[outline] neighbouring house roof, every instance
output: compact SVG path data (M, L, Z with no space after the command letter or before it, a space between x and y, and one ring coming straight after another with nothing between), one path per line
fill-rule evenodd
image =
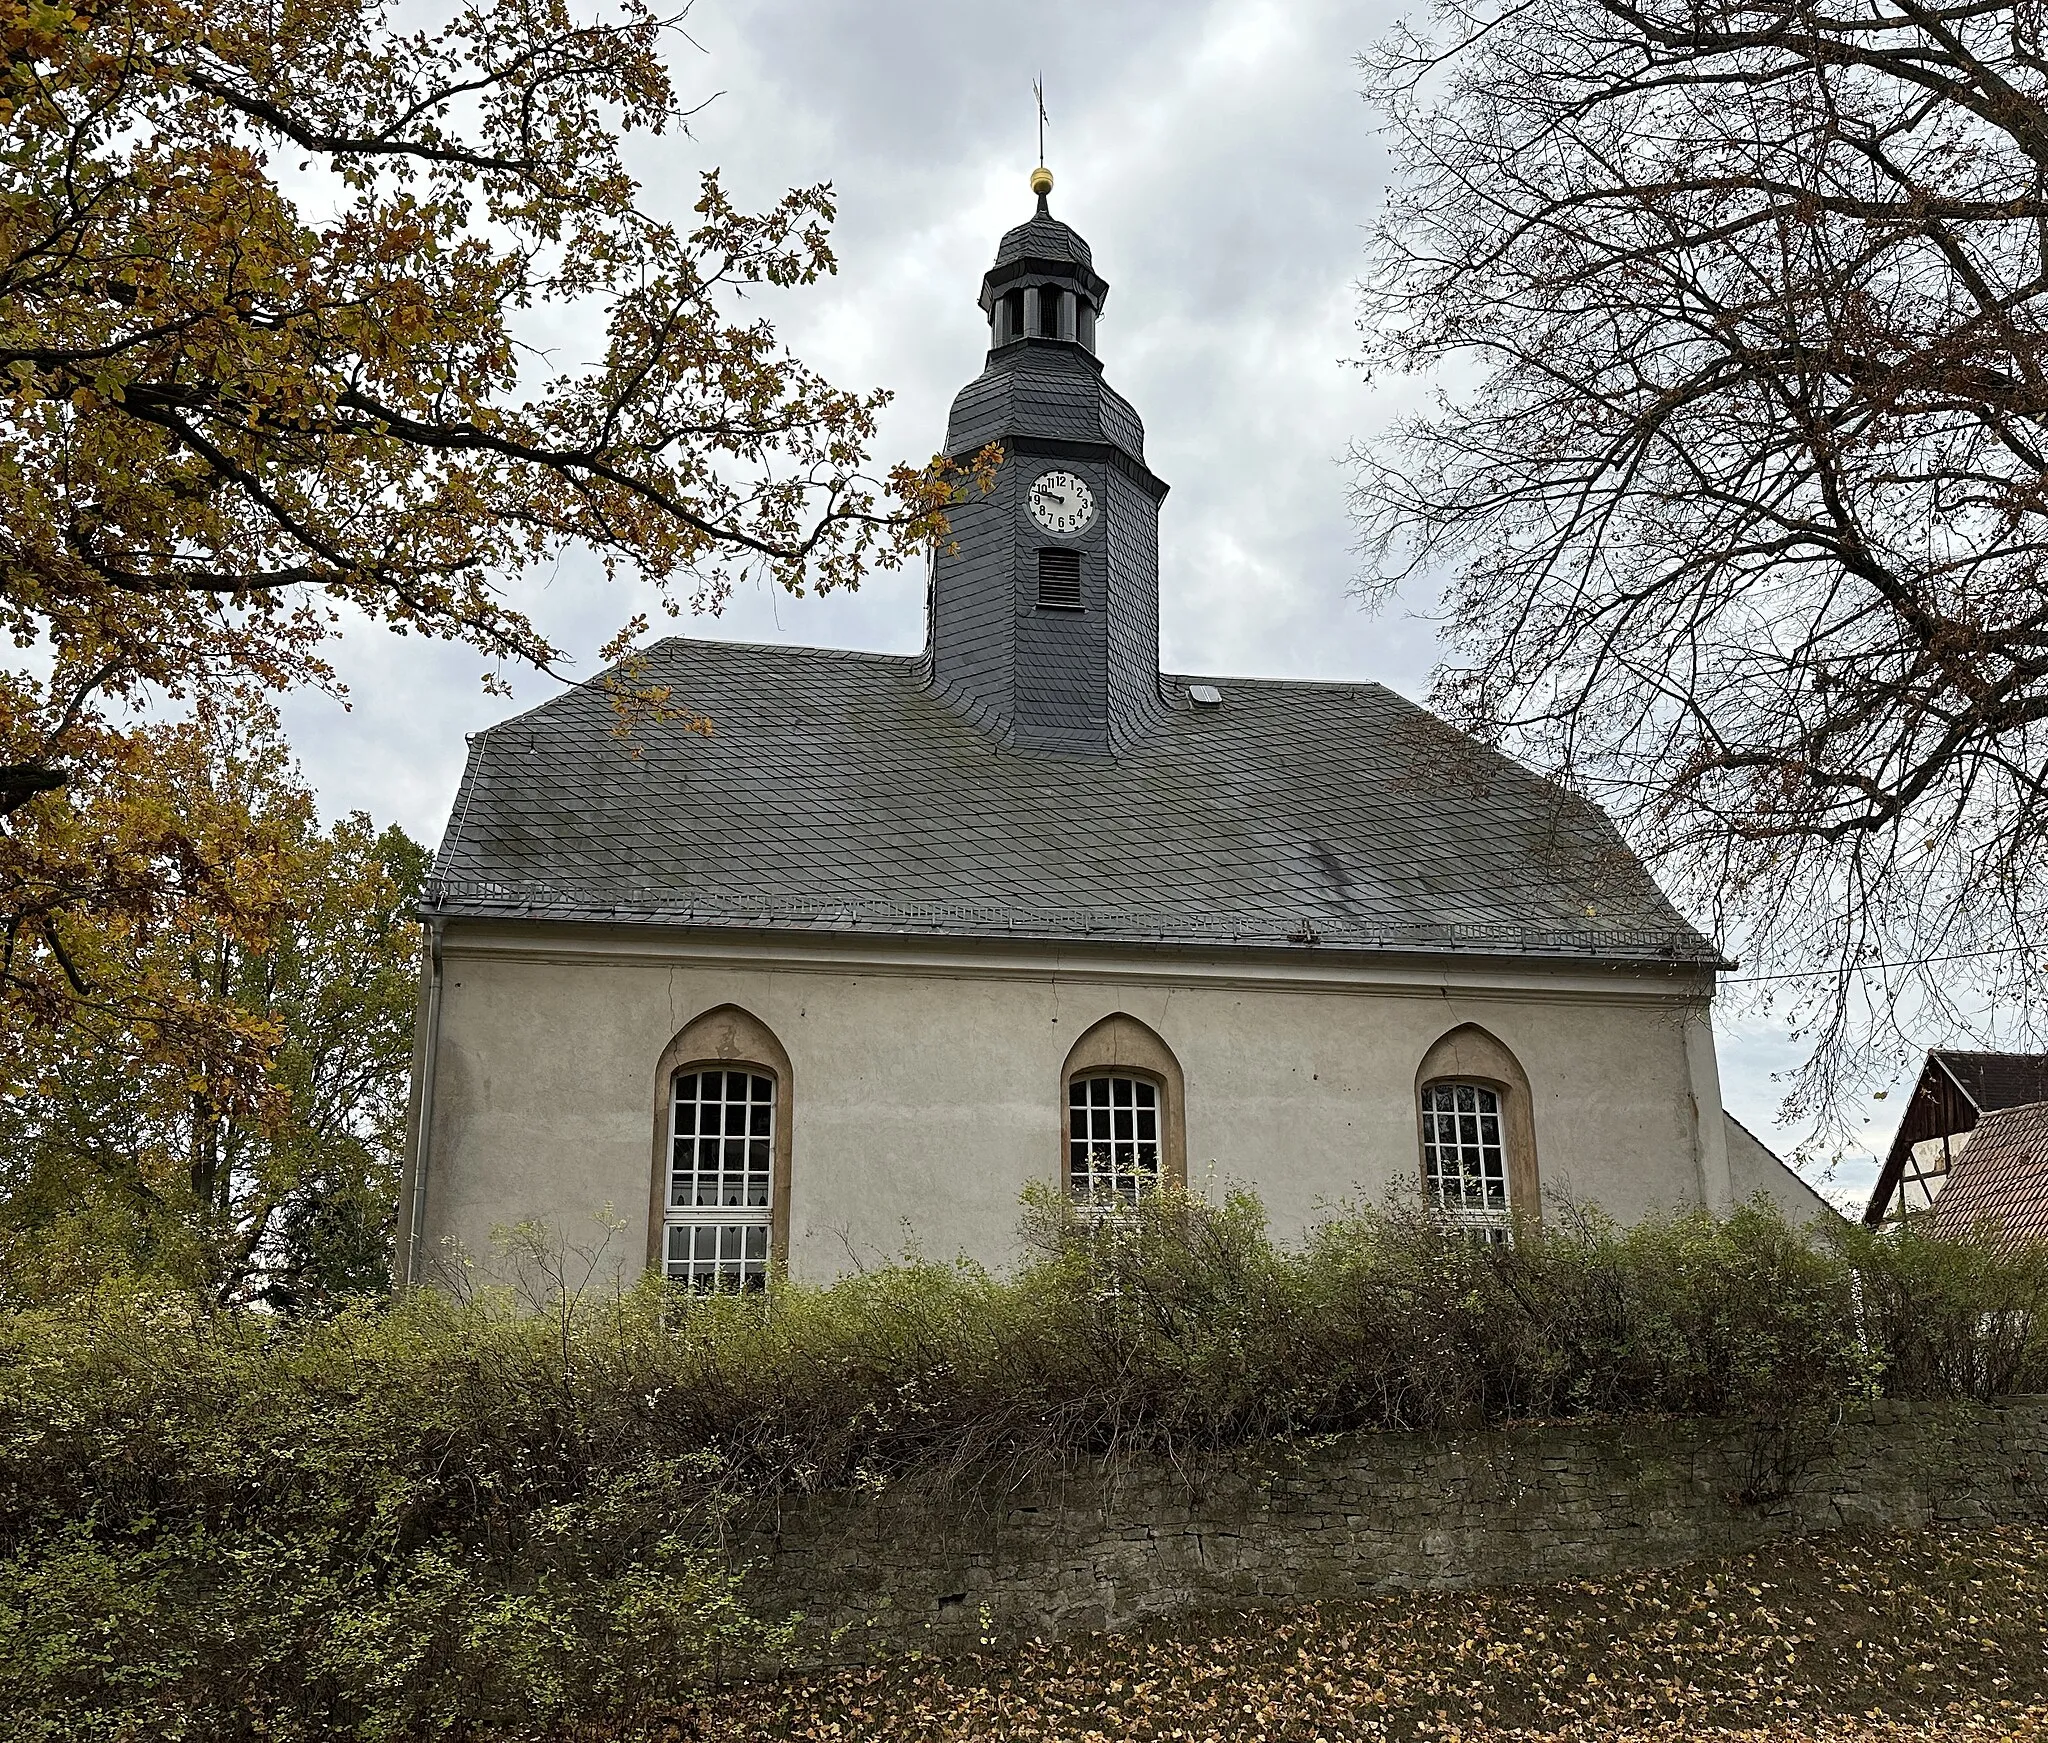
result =
M1598 809L1470 740L1380 685L1167 676L1159 725L1115 757L1021 751L1001 744L926 686L920 661L905 657L670 638L651 649L646 677L713 722L708 737L672 723L645 731L637 758L613 734L617 715L601 689L579 688L476 736L427 895L428 912L454 916L1053 939L1475 952L1714 967L1719 953L1674 911ZM1195 707L1189 685L1216 685L1221 706Z
M1938 1049L1929 1054L1956 1083L1980 1113L2048 1099L2048 1054L2026 1054Z
M1931 1138L1950 1137L1973 1130L1982 1116L1995 1110L2048 1099L2048 1055L1946 1049L1929 1051L1875 1186L1863 1220L1873 1226L1883 1221L1898 1190L1915 1144Z
M1985 1221L1996 1221L2003 1244L2048 1241L2048 1099L1986 1112L1949 1168L1947 1180L1921 1226L1929 1233L1944 1238L1960 1238Z

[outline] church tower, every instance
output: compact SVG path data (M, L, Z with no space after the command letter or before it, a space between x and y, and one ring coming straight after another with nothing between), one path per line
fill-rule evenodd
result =
M1004 236L979 297L992 334L985 369L953 401L944 451L962 461L992 442L1005 454L994 491L965 500L951 511L952 538L933 560L928 608L926 668L929 684L1002 742L1024 749L1111 757L1166 714L1158 673L1159 593L1157 519L1167 488L1144 463L1142 423L1131 405L1107 383L1094 345L1109 286L1094 270L1088 243L1048 211L1052 177L1042 166L1031 177L1038 212Z

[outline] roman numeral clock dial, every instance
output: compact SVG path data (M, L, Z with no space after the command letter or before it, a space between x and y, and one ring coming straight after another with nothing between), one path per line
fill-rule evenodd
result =
M1043 474L1031 485L1027 500L1030 513L1035 523L1046 533L1068 536L1084 533L1094 522L1097 504L1091 489L1081 478L1066 470L1050 470Z

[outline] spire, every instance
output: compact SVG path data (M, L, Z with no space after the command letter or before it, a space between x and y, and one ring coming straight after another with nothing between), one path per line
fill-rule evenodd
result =
M1038 201L1037 215L1050 218L1048 198L1053 186L1053 178L1045 163L1045 130L1048 118L1045 110L1043 77L1041 73L1034 81L1034 94L1036 102L1038 126L1038 163L1029 180L1029 184Z

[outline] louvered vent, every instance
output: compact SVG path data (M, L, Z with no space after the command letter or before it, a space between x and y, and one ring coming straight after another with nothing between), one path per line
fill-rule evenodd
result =
M1080 553L1074 549L1041 549L1038 554L1038 585L1037 603L1040 609L1079 610L1083 608L1080 571Z

